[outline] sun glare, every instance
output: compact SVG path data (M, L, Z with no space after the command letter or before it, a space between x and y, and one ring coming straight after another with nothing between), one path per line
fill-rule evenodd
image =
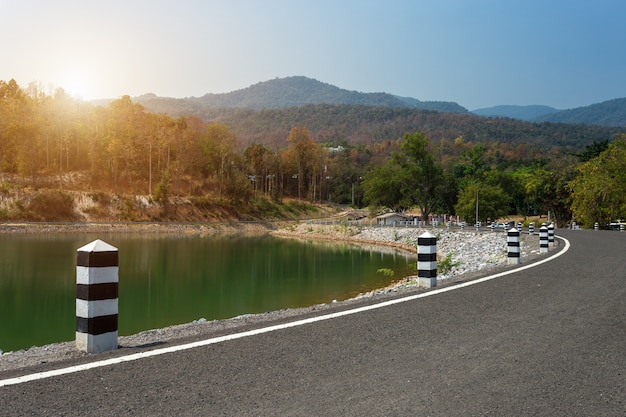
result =
M68 94L78 99L85 100L90 99L89 95L90 91L89 86L85 78L79 75L72 75L66 79L62 87Z

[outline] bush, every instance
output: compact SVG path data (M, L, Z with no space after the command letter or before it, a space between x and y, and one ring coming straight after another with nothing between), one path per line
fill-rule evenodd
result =
M461 263L457 261L457 262L452 261L453 252L447 254L444 258L439 261L437 265L438 267L438 272L441 274L445 274L449 272L455 267L459 266Z
M51 190L44 190L33 196L33 197L27 205L19 207L22 208L24 217L28 220L35 221L72 221L76 220L76 214L74 210L74 199L72 195L61 191Z

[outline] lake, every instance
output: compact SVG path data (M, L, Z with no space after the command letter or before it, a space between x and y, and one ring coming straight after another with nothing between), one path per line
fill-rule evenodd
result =
M74 234L0 234L0 350L9 351L75 339L76 250L98 238L119 249L119 335L129 335L145 330L190 322L202 318L213 320L289 308L302 307L350 298L367 291L382 287L411 273L417 256L386 248L366 247L350 244L306 241L274 238L269 236L214 236L122 233ZM390 277L378 272L382 268L394 270L394 276Z

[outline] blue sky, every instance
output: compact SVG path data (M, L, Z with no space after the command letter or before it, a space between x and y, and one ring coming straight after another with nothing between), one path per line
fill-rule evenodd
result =
M302 75L346 89L364 92L383 92L425 100L455 101L470 110L502 104L545 104L561 109L578 107L626 96L626 0L412 0L323 0L309 1L287 0L179 0L173 1L10 0L2 6L0 80L15 79L23 87L36 80L46 91L58 86L86 99L134 96L151 92L161 96L180 97L229 92L278 77Z

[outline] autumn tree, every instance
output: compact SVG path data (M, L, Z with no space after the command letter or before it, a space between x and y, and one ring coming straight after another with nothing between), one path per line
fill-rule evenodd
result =
M218 123L213 123L208 126L206 133L201 139L201 145L206 157L208 171L218 179L218 183L219 197L222 198L224 183L228 170L228 164L232 163L235 156L237 144L236 136L228 126Z
M247 147L243 154L245 162L249 168L254 186L254 191L255 193L260 189L263 194L268 193L269 189L268 185L271 178L270 173L272 153L265 145L254 143Z
M297 178L297 195L300 200L306 194L311 193L310 197L314 199L314 189L316 182L316 175L319 171L320 151L320 147L311 136L307 128L302 126L292 128L287 139L289 146L285 154L286 159L290 162L294 170L292 177Z

